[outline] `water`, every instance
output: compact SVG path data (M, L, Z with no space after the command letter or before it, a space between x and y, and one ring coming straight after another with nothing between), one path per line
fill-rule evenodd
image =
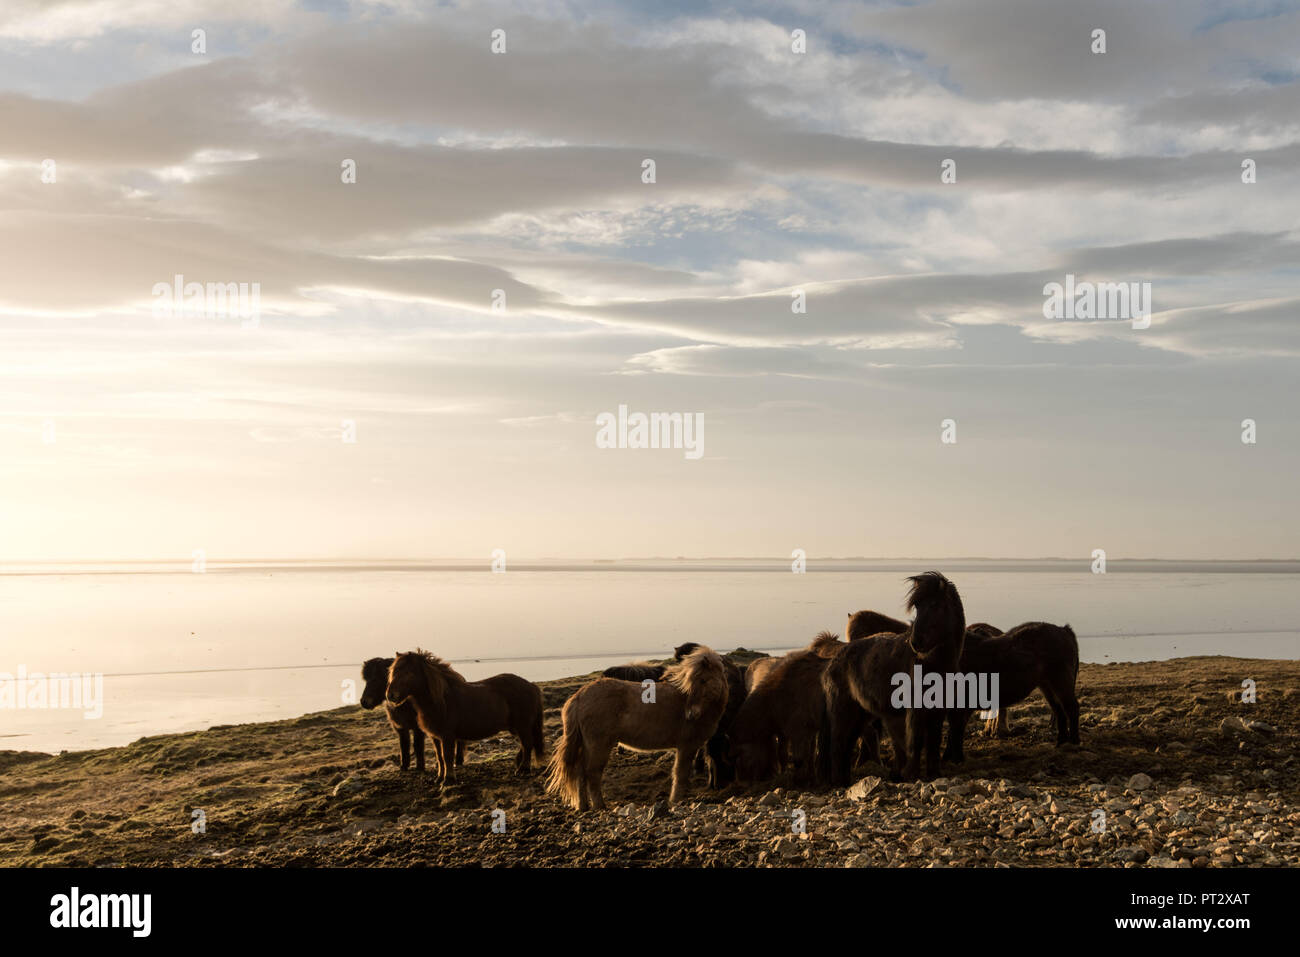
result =
M1087 561L993 562L976 560L810 561L808 574L795 575L780 561L713 560L519 565L494 575L481 563L380 563L210 564L202 575L183 565L7 566L0 570L0 671L104 673L103 715L93 720L72 709L0 709L0 749L56 751L121 745L144 735L284 717L340 706L345 680L358 678L361 660L421 646L448 658L471 680L508 670L535 680L579 674L642 657L664 657L682 641L695 640L725 651L739 646L775 652L802 645L823 627L842 631L846 613L868 607L903 618L904 575L932 567L945 571L961 589L969 621L985 620L1003 628L1037 618L1074 626L1085 662L1136 661L1199 655L1300 659L1300 563L1197 563L1111 562L1105 575L1091 575Z

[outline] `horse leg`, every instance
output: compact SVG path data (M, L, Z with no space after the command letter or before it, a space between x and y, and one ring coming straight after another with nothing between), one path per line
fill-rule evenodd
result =
M454 762L455 740L439 737L437 741L442 763L442 782L443 786L456 784L456 778Z
M689 794L691 766L695 749L688 749L679 747L676 752L672 775L672 784L669 799L670 804L678 803Z
M881 764L879 748L881 734L883 727L881 720L872 716L868 716L861 735L857 766L863 766L869 762Z
M516 775L522 775L531 773L531 754L526 737L526 731L522 730L515 732L521 748L516 756L515 766L516 765L515 771Z
M887 730L890 738L893 756L893 768L890 774L892 780L897 781L902 779L907 739L907 729L908 721L907 717L892 712L888 717L883 718L882 722Z
M408 770L410 762L410 732L405 729L398 729L400 756L400 766L402 771Z
M425 750L426 736L424 732L418 728L413 731L417 771L421 772L425 772Z
M1068 723L1063 705L1055 690L1050 685L1045 683L1040 689L1052 712L1052 719L1057 731L1057 746L1066 743L1068 736Z
M583 812L588 810L590 806L589 794L585 769L586 763L585 754L580 753L574 771L578 795L578 811ZM563 747L562 741L559 747Z
M851 779L850 766L854 741L861 734L864 715L856 712L845 703L837 703L830 713L829 747L831 758L830 777L832 786L847 787Z
M455 747L455 767L463 767L464 761L466 750L466 742L462 740L457 740Z
M902 780L908 781L920 779L922 753L926 743L926 716L920 708L908 709L904 722L904 733L903 752L905 756L905 765L901 772Z
M1076 745L1080 743L1079 736L1079 715L1080 707L1072 685L1063 685L1057 693L1061 705L1063 724L1066 730L1058 735L1058 744L1067 741Z
M603 749L588 747L586 751L586 765L585 770L586 790L590 800L590 805L593 810L605 810L602 789L602 782L603 772L609 756L609 749Z

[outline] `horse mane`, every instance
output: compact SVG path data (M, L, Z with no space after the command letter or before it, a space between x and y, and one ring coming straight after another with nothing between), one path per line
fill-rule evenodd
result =
M680 662L687 656L699 648L703 646L696 642L686 642L674 649L674 660Z
M416 663L424 677L427 690L436 707L442 708L449 686L466 683L465 679L446 661L428 651L418 648L413 652L408 652L406 656L417 657Z
M668 681L687 698L688 709L699 710L701 702L716 695L720 697L727 694L726 673L720 656L707 646L699 645L679 662L666 667L662 680Z
M907 596L906 607L907 611L915 611L918 605L941 598L949 588L953 587L950 581L941 573L937 571L929 571L913 576L909 576L907 580L913 584Z
M393 658L376 657L367 660L363 663L362 670L362 676L364 680L368 681L376 679L387 674L394 660Z
M817 634L806 650L811 651L823 657L836 653L838 646L846 644L840 641L839 635L829 630L823 630Z

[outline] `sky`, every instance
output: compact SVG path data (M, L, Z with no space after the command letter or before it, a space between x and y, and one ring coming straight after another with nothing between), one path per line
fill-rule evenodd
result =
M1300 4L1285 2L926 0L917 3L373 2L366 0L7 0L0 9L0 561L267 558L572 558L759 556L945 556L1242 559L1300 557L1296 375L1300 338ZM1150 283L1151 319L1047 317L1045 286L1073 283ZM703 422L703 451L598 447L598 416L681 412ZM176 275L188 282L257 284L256 315L159 308Z

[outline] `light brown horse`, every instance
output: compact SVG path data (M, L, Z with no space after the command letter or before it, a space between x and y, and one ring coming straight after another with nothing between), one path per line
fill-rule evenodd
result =
M605 809L600 781L612 750L618 743L640 751L676 750L669 803L681 801L688 792L692 757L713 735L728 701L728 678L720 655L700 645L679 663L667 667L662 680L648 684L601 677L581 687L565 703L562 710L563 735L552 756L547 790L577 810Z
M531 771L532 758L545 759L542 692L538 686L517 675L501 674L471 684L445 661L428 652L418 649L414 652L396 653L389 674L385 700L397 706L408 700L414 705L421 730L433 737L439 759L442 763L440 779L444 784L455 782L454 749L457 741L486 739L502 731L510 731L520 741L520 750L516 758L516 774L525 774Z

